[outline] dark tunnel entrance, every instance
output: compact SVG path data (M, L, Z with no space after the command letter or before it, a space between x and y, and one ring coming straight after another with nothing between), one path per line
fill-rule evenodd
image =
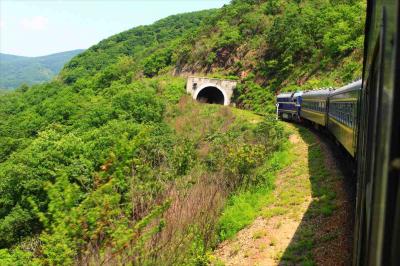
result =
M197 98L196 100L203 103L215 104L219 104L223 105L224 103L224 96L222 92L217 88L215 87L207 87L203 89L202 89L197 96Z

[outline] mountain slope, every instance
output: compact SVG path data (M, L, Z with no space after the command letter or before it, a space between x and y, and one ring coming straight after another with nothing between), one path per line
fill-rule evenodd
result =
M134 62L129 72L134 78L155 76L160 73L168 73L185 76L194 73L219 77L233 76L241 80L235 96L237 106L263 113L271 112L270 103L276 91L283 90L311 89L325 86L340 86L361 76L363 40L366 4L364 0L307 0L296 2L285 0L234 0L231 4L212 12L205 11L196 23L199 27L182 35L182 27L190 21L190 14L180 17L167 28L164 19L152 25L137 28L116 35L99 43L67 64L61 73L61 78L68 84L75 82L85 84L93 73L109 75L118 68L118 60L125 56ZM173 17L168 20L170 24Z
M85 50L74 50L72 51L63 52L45 56L35 57L28 57L5 54L0 54L0 88L7 89L13 89L25 83L29 85L42 82L48 81L58 74L64 64L72 58Z

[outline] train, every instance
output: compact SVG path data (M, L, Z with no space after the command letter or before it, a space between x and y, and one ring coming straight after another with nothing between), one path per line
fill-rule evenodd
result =
M277 113L280 119L297 121L310 123L317 127L322 127L327 129L346 150L353 158L356 156L357 144L357 126L358 116L357 112L358 100L360 96L362 81L360 79L345 86L335 90L331 88L324 88L316 90L282 93L277 95Z
M282 93L277 96L277 115L282 119L292 120L311 123L317 127L322 127L329 132L353 159L357 183L353 257L352 266L367 265L400 265L400 17L400 0L367 0L367 10L365 33L363 67L362 78L338 89L324 88L313 91Z
M361 94L358 101L359 109L356 159L357 163L357 196L355 222L355 238L353 265L400 265L400 118L400 0L368 0L365 33L362 86Z

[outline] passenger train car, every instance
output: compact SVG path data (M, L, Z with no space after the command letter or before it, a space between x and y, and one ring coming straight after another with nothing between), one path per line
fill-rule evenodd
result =
M400 18L400 0L368 0L364 52L363 79L336 90L321 90L302 93L302 104L298 107L300 120L307 121L325 127L353 157L356 163L357 185L353 265L400 265ZM282 114L286 112L278 105L278 112ZM294 98L285 100L294 102Z
M323 89L319 90L304 92L302 96L302 103L300 115L302 118L324 127L327 125L327 118L328 98L330 94L331 89Z
M364 53L363 82L359 104L359 126L357 152L357 202L354 255L353 265L400 265L400 17L400 0L367 0L367 9Z
M328 129L349 153L354 157L355 157L357 142L357 106L360 95L362 81L358 80L337 90L331 92L328 98L328 112L327 110L328 121L327 125Z

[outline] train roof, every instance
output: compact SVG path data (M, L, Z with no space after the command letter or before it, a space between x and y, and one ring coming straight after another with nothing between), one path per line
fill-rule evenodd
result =
M294 92L293 97L299 97L303 95L303 92L301 91L295 93Z
M314 90L310 91L307 91L303 93L303 98L325 98L329 97L330 93L331 93L331 89L327 88L323 88L323 89Z
M303 92L302 91L298 91L296 92L287 92L281 93L276 96L278 98L289 98L302 96Z
M293 92L289 92L287 93L281 93L276 96L278 98L291 98L293 94Z
M353 82L342 87L331 92L331 96L347 92L356 90L360 90L362 86L362 80L360 79L358 80Z

